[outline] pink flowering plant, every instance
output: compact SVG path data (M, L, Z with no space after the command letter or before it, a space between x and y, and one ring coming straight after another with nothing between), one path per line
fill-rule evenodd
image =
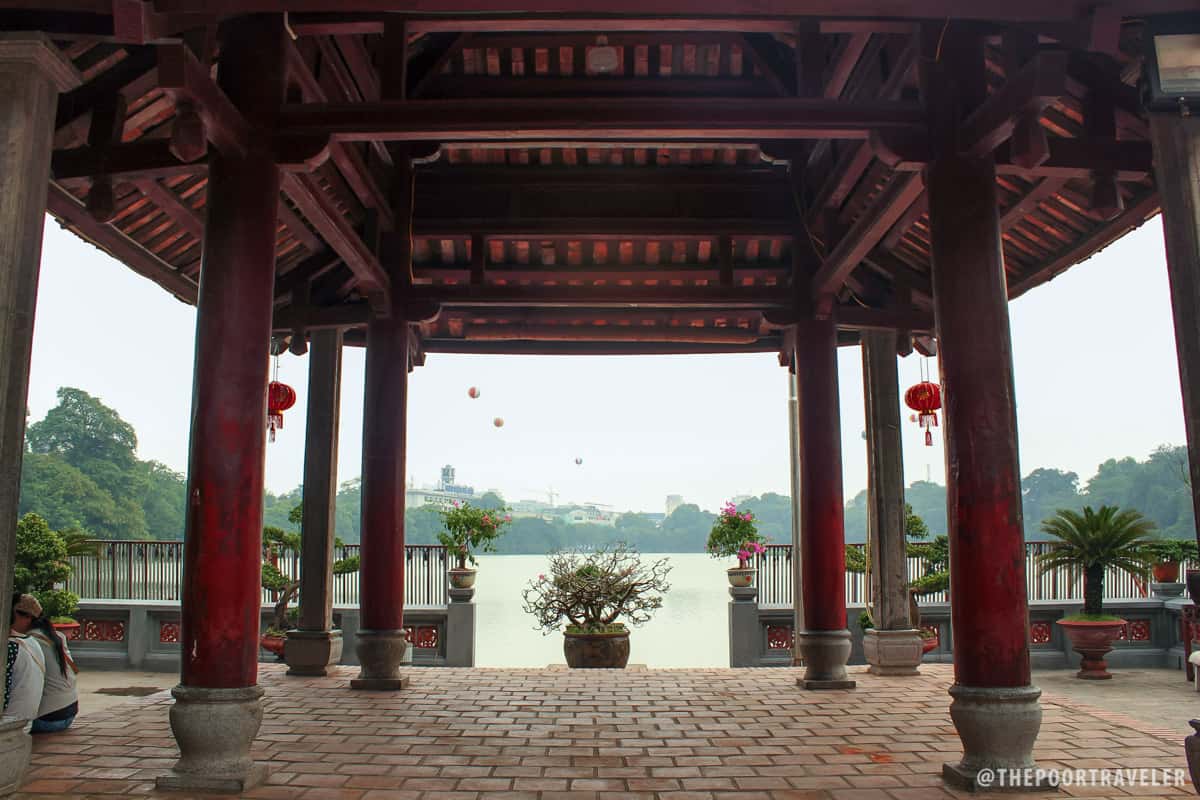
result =
M468 558L472 565L476 564L475 551L494 552L496 539L503 533L503 526L511 522L512 518L507 508L486 509L473 506L468 501L453 501L453 508L438 510L442 517L445 530L438 533L438 540L457 561L457 569L465 569Z
M737 557L739 568L745 568L754 556L765 552L765 538L758 533L753 513L748 510L740 512L732 501L727 501L713 526L707 541L706 551L714 558Z

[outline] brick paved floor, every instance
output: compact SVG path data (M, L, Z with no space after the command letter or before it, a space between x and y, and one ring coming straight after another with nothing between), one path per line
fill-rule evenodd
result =
M413 687L400 693L360 693L346 688L353 668L326 679L286 678L281 667L267 666L261 673L267 710L254 755L271 767L270 782L246 796L258 798L347 799L571 798L613 800L624 797L831 800L932 800L964 796L941 788L940 765L961 753L948 713L949 666L929 666L916 678L877 678L853 668L860 685L854 691L804 692L794 685L799 669L715 669L588 671L509 669L409 669ZM167 724L168 694L158 694L87 717L66 733L36 738L33 764L19 798L154 794L154 779L168 770L177 752ZM1133 719L1077 705L1061 695L1044 697L1044 723L1035 753L1042 767L1183 769L1182 732L1157 730ZM1191 795L1190 788L1152 787L1070 789L1058 794L1024 796L1175 797Z

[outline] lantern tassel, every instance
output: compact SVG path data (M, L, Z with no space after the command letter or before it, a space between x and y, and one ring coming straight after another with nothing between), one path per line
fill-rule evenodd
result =
M931 431L927 429L925 433L925 445L931 447L933 443Z

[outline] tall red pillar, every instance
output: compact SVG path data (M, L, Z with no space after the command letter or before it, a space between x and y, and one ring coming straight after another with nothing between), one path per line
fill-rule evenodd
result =
M922 81L936 151L926 174L930 209L934 300L944 401L952 616L955 670L951 714L965 749L961 763L944 765L946 781L973 789L981 770L1015 770L1033 766L1032 747L1041 724L1040 691L1031 686L1024 545L1012 360L1006 284L992 155L973 158L959 155L956 138L962 120L987 97L982 35L963 28L945 33L931 32L922 69Z
M833 319L809 319L796 324L795 368L797 388L801 583L804 629L796 631L796 647L806 666L806 675L797 682L806 689L851 689L856 683L848 679L845 667L852 645L846 624L845 587L844 520L836 329Z
M245 154L212 153L209 165L207 212L199 286L182 600L181 683L174 690L171 725L182 754L172 774L159 780L159 788L239 792L262 779L266 770L250 760L250 746L261 722L261 688L256 685L261 597L260 578L266 406L279 178L266 134L253 137ZM239 18L222 25L219 85L252 123L260 112L277 108L284 98L284 25L279 15Z
M350 682L353 689L391 690L403 688L408 679L399 677L399 667L407 646L403 632L404 567L405 464L407 387L410 360L408 323L395 313L389 318L373 317L369 323L367 335L363 438L360 594L360 627L357 633L356 651L361 667L360 676Z

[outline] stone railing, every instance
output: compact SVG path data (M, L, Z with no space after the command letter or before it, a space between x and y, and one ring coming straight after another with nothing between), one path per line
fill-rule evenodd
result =
M89 668L158 671L178 671L180 663L181 624L179 603L150 600L87 600L82 602L76 615L81 627L69 635L72 653L81 666ZM408 652L412 664L424 666L474 666L475 605L467 598L438 606L418 606L405 608L404 621L410 644ZM335 627L340 626L344 642L341 665L357 665L353 638L359 627L359 609L355 606L334 605ZM263 605L261 625L264 631L271 618L272 607ZM260 661L275 662L275 656L260 649Z
M1050 548L1050 542L1030 541L1025 543L1028 597L1031 602L1044 600L1053 601L1081 600L1083 596L1083 577L1081 572L1064 569L1052 570L1043 575L1037 568L1037 558ZM759 603L764 606L791 606L793 597L792 548L790 544L768 544L765 552L757 557L754 565L758 570L756 584L759 589ZM1148 597L1151 593L1151 576L1134 577L1123 571L1113 569L1107 572L1105 578L1105 601L1120 600ZM869 591L865 574L848 572L845 576L845 589L847 602L861 604L867 601ZM926 565L923 558L908 558L907 574L914 577L925 574ZM926 596L926 602L944 602L946 597L944 592ZM1183 563L1179 574L1184 575L1187 569L1200 566L1192 563ZM852 548L863 549L863 544L851 544Z
M71 556L72 574L65 587L86 600L132 600L179 601L181 596L183 553L183 541L93 540L98 555ZM446 575L449 563L445 548L439 545L405 545L405 603L408 607L445 605L449 602ZM359 595L359 574L353 573L333 576L334 605L357 605ZM299 554L288 549L275 557L275 564L282 574L292 579L299 578ZM359 544L335 547L335 559L341 559L359 555ZM270 592L263 591L263 604L271 602Z
M1105 601L1105 611L1126 618L1128 625L1106 660L1115 668L1163 668L1184 669L1190 640L1200 639L1200 625L1195 625L1184 635L1184 609L1194 606L1188 597L1156 597ZM730 666L786 666L792 663L794 617L792 609L776 606L759 606L751 596L743 595L742 599L734 598L729 605L730 633ZM1056 620L1082 610L1082 600L1036 600L1029 603L1031 665L1036 669L1079 668L1079 655L1073 652ZM925 662L953 662L953 640L949 603L934 603L921 606L921 627L938 633L938 647L923 657ZM847 604L847 623L852 636L851 664L865 664L859 619L865 607L860 603Z

